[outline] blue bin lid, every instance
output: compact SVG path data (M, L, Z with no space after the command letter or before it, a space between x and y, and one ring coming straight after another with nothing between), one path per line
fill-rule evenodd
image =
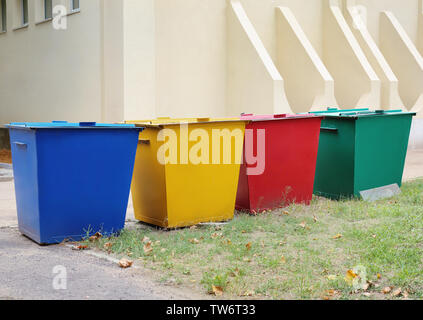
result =
M75 129L82 128L87 129L85 128L98 129L102 128L115 129L133 129L142 130L142 128L138 128L133 124L111 124L91 122L86 122L72 123L65 121L54 121L52 122L21 122L11 123L5 126L7 127L17 129L21 128L30 129Z
M342 109L333 108L329 108L325 111L320 111L310 112L310 113L327 117L349 118L356 119L361 117L378 116L383 116L404 115L416 115L416 113L410 112L406 112L402 110L370 110L369 108L353 109L346 110Z

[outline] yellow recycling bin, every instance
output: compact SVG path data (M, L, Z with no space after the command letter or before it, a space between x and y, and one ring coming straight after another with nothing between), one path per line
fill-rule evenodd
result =
M154 120L126 121L146 129L140 134L131 189L132 193L135 219L166 228L173 228L191 226L199 223L225 221L233 219L234 214L240 167L243 149L245 126L246 122L232 119L220 119L198 118L180 119L161 118Z

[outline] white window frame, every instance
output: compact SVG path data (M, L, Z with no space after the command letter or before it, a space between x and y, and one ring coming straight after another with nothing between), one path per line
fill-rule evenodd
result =
M29 22L29 5L28 0L21 0L21 4L20 2L21 8L21 17L22 21L21 25L24 26L28 26ZM24 4L26 3L26 6ZM25 8L25 6L26 7L26 11Z
M74 7L75 1L77 0L69 0L70 2L70 9L71 13L78 12L80 11L80 0L78 2L78 7Z

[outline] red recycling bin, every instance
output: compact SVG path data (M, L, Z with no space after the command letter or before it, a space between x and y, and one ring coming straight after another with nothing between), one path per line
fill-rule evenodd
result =
M237 210L246 210L252 212L258 212L283 207L293 203L299 203L310 204L312 199L320 132L321 122L323 117L306 115L284 115L242 115L241 120L251 120L246 129L244 147L244 160L241 166L236 204Z

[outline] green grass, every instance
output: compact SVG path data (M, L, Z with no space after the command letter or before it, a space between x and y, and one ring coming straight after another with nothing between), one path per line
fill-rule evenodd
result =
M311 206L294 205L288 208L256 216L238 213L233 221L221 226L200 226L170 231L161 230L141 224L122 232L119 236L86 243L92 248L99 248L119 257L129 257L156 272L159 281L167 282L172 280L174 285L187 286L205 293L211 292L214 285L224 289L224 298L233 299L241 298L270 299L320 299L328 296L332 299L399 299L391 294L382 294L381 290L389 285L407 291L409 298L423 298L423 179L404 184L401 195L391 199L371 203L355 200L333 201L321 198L314 199ZM347 271L358 266L364 267L369 281L373 283L364 296L361 291L356 292L344 278ZM143 237L149 237L153 249L149 254L144 252ZM112 243L111 248L104 248L104 243ZM328 295L328 290L336 290L335 294ZM339 233L342 237L334 239Z

